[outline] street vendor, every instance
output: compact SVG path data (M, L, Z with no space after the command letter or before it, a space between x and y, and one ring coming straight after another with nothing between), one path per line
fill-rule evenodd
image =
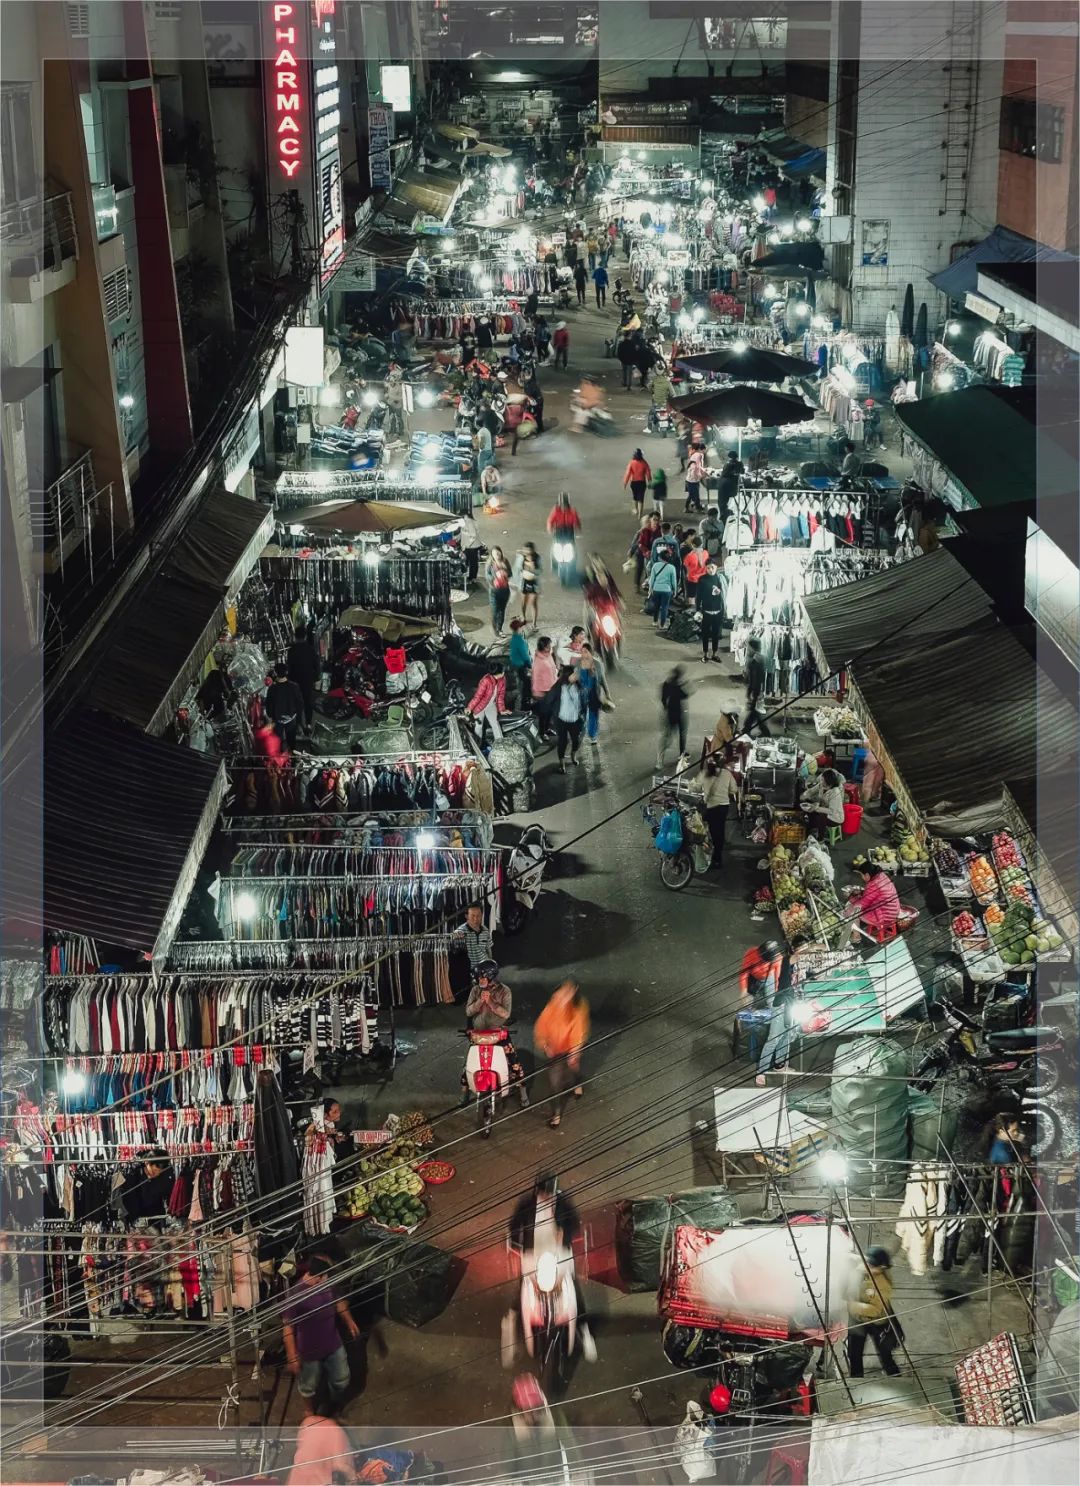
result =
M844 796L842 776L835 769L825 768L807 788L801 802L801 808L810 816L811 827L820 838L829 826L843 827L844 819Z
M856 864L856 870L865 885L851 896L849 903L858 912L859 926L852 931L852 941L857 942L860 928L879 942L894 930L899 914L900 904L896 886L886 872L878 865L867 860Z

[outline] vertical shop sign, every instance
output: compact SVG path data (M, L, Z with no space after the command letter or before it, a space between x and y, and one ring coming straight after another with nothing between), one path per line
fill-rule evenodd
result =
M269 66L267 114L270 139L270 162L275 173L291 185L297 185L303 168L306 144L305 133L308 121L306 103L307 80L303 65L306 53L299 17L302 6L292 0L274 0L266 9Z
M386 105L371 105L368 110L369 164L372 190L389 190L392 184L390 158L390 127L391 111Z

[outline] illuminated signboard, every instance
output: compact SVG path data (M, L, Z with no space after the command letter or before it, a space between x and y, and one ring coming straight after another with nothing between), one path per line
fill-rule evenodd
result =
M383 99L395 112L406 113L410 112L412 107L411 96L411 70L407 65L393 64L385 64L380 67L380 89Z
M345 244L339 138L341 93L336 55L336 0L312 0L312 45L314 96L314 153L316 161L316 221L321 239L320 262L320 284L326 284L343 257Z
M307 78L302 64L306 57L306 48L302 44L300 19L301 5L290 0L276 0L269 6L271 50L269 105L270 131L272 142L272 162L278 172L289 182L294 182L303 165L305 146L304 133L307 120L305 101Z

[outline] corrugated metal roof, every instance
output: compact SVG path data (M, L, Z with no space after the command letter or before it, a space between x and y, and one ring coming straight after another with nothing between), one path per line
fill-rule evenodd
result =
M221 489L204 500L169 562L168 569L170 573L218 588L226 595L234 594L251 571L273 531L274 517L272 509Z
M847 664L856 699L871 725L871 742L878 744L912 805L932 828L955 835L985 829L1000 820L1003 780L1030 780L1043 773L1075 767L1078 744L1077 714L1009 628L995 617L989 598L945 548L881 574L804 600L821 657L829 669Z
M226 787L222 761L152 737L91 711L81 711L44 739L44 792L41 851L43 870L40 883L31 870L21 875L9 866L4 915L8 924L40 942L42 928L88 935L103 947L117 944L147 954L165 951L163 939L176 929L180 897L187 894ZM15 838L5 845L16 858L20 846Z

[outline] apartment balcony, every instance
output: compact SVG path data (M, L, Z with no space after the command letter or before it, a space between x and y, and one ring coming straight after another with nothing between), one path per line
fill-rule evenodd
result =
M166 199L174 263L186 256L190 249L190 229L205 215L205 208L198 186L191 181L185 163L166 163L164 167Z
M62 191L39 200L12 203L0 210L0 235L7 272L7 291L11 301L24 304L37 302L71 282L75 276L79 247L70 194Z
M28 505L31 530L37 550L42 554L44 572L64 574L65 563L82 548L86 547L85 560L92 579L95 561L102 559L107 545L111 559L115 549L111 485L99 486L94 471L91 451L85 450L71 451L65 466L55 480L44 490L28 492ZM99 515L106 532L96 531Z

